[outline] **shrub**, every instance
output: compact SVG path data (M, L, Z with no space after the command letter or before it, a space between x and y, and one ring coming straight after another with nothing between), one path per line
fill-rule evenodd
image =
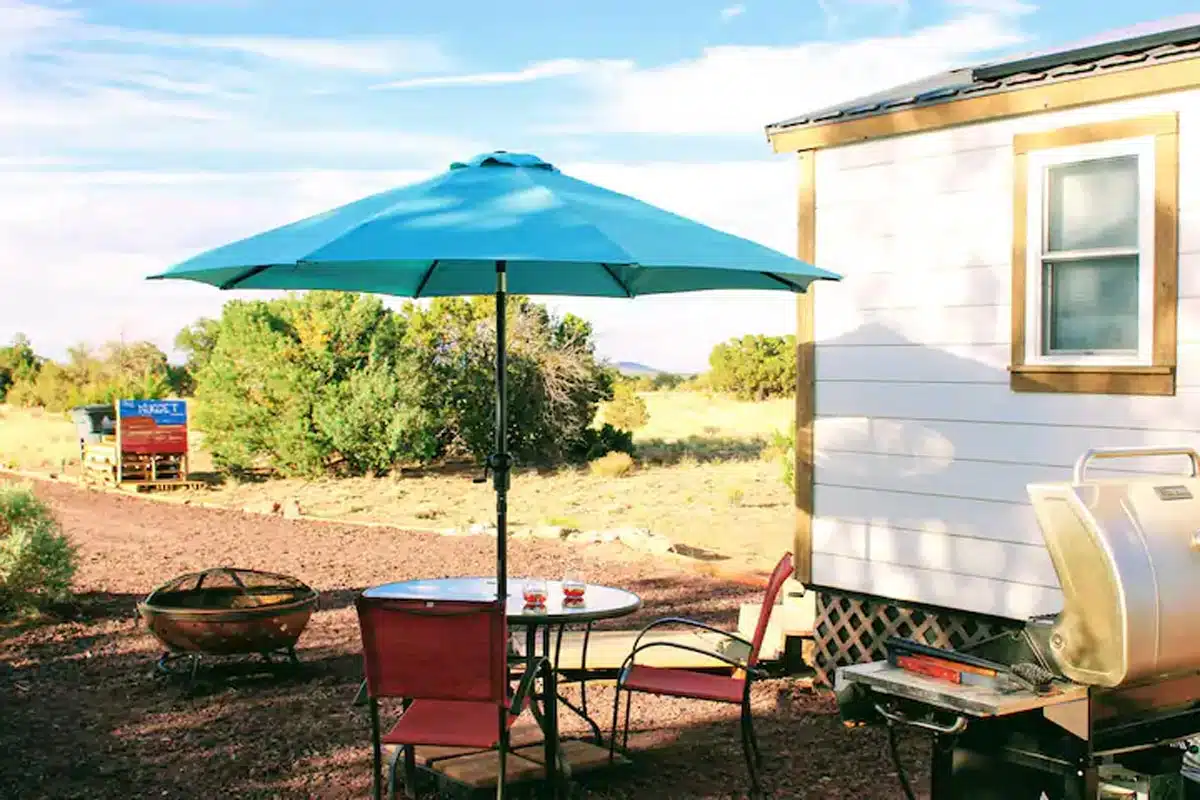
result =
M709 381L713 389L735 395L740 399L760 401L773 397L794 395L796 379L796 352L795 337L791 335L779 337L755 335L749 335L717 345L711 353Z
M616 478L622 477L630 473L634 467L634 460L629 454L620 452L611 452L590 462L589 467L591 473L599 477Z
M618 428L630 431L636 430L646 425L649 420L649 415L646 402L637 392L633 385L624 382L617 384L614 388L613 398L606 407L604 413L605 420Z
M773 436L772 448L776 453L782 467L781 474L781 481L791 489L795 490L795 434L793 429L789 428L786 432L775 432Z
M633 456L635 452L632 432L619 429L606 422L600 429L590 428L585 430L583 435L575 445L570 455L574 461L590 461L615 452Z
M77 555L74 547L63 533L49 508L37 497L29 486L10 484L0 486L0 607L9 608L36 605L63 600L69 597L71 583L77 567Z

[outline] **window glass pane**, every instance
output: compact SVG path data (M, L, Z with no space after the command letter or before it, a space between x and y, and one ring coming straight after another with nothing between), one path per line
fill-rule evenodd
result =
M1050 167L1047 174L1048 234L1048 249L1053 252L1116 247L1136 247L1138 243L1138 157L1130 155L1111 158L1097 159Z
M1137 350L1138 343L1138 259L1133 256L1068 262L1045 262L1043 269L1043 292L1044 348L1048 351Z

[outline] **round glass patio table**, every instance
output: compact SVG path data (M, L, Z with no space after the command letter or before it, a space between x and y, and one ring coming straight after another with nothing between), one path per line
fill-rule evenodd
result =
M561 581L538 581L548 593L544 606L528 607L522 595L527 578L509 577L507 583L506 614L509 625L526 628L526 660L531 665L536 657L537 633L542 632L542 655L549 658L552 666L545 678L541 699L545 708L544 716L533 710L545 734L545 763L552 766L546 775L552 786L557 786L558 768L565 767L569 775L569 765L563 764L559 752L557 706L560 701L588 723L598 745L602 739L599 725L587 714L586 659L592 624L598 621L626 616L639 610L643 604L639 596L624 589L588 583L582 601L565 602ZM497 579L493 577L458 577L454 578L420 579L390 583L368 588L362 593L369 598L413 600L417 599L492 601L497 597ZM558 665L564 629L571 624L585 625L580 662L581 706L577 707L557 692ZM558 627L557 642L551 659L550 630Z
M526 578L512 577L508 579L506 611L509 624L523 627L590 623L632 614L641 608L642 601L636 594L622 589L601 585L587 584L582 603L565 603L561 581L544 581L548 596L544 606L531 608L526 605L522 594ZM420 579L386 584L365 589L364 594L368 598L407 599L469 600L488 601L496 598L497 579L492 577L460 577L456 578Z

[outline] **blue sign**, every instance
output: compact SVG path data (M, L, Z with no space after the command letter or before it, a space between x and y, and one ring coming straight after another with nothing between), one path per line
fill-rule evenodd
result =
M186 425L187 421L186 402L181 400L119 400L119 414L121 418L140 417L151 418L157 426L172 425Z

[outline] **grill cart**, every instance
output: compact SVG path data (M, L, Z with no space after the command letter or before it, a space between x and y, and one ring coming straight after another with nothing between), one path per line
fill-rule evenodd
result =
M1189 739L1200 734L1200 481L1200 454L1189 448L1091 449L1077 460L1072 481L1028 485L1027 490L1064 595L1062 609L958 650L936 648L898 637L886 641L886 659L838 668L835 687L843 719L851 723L914 727L934 734L932 800L1007 798L1014 800L1094 800L1101 797L1166 798L1200 797L1181 771ZM1144 474L1118 478L1089 478L1086 468L1096 460L1165 455L1188 456L1192 474L1178 477Z

